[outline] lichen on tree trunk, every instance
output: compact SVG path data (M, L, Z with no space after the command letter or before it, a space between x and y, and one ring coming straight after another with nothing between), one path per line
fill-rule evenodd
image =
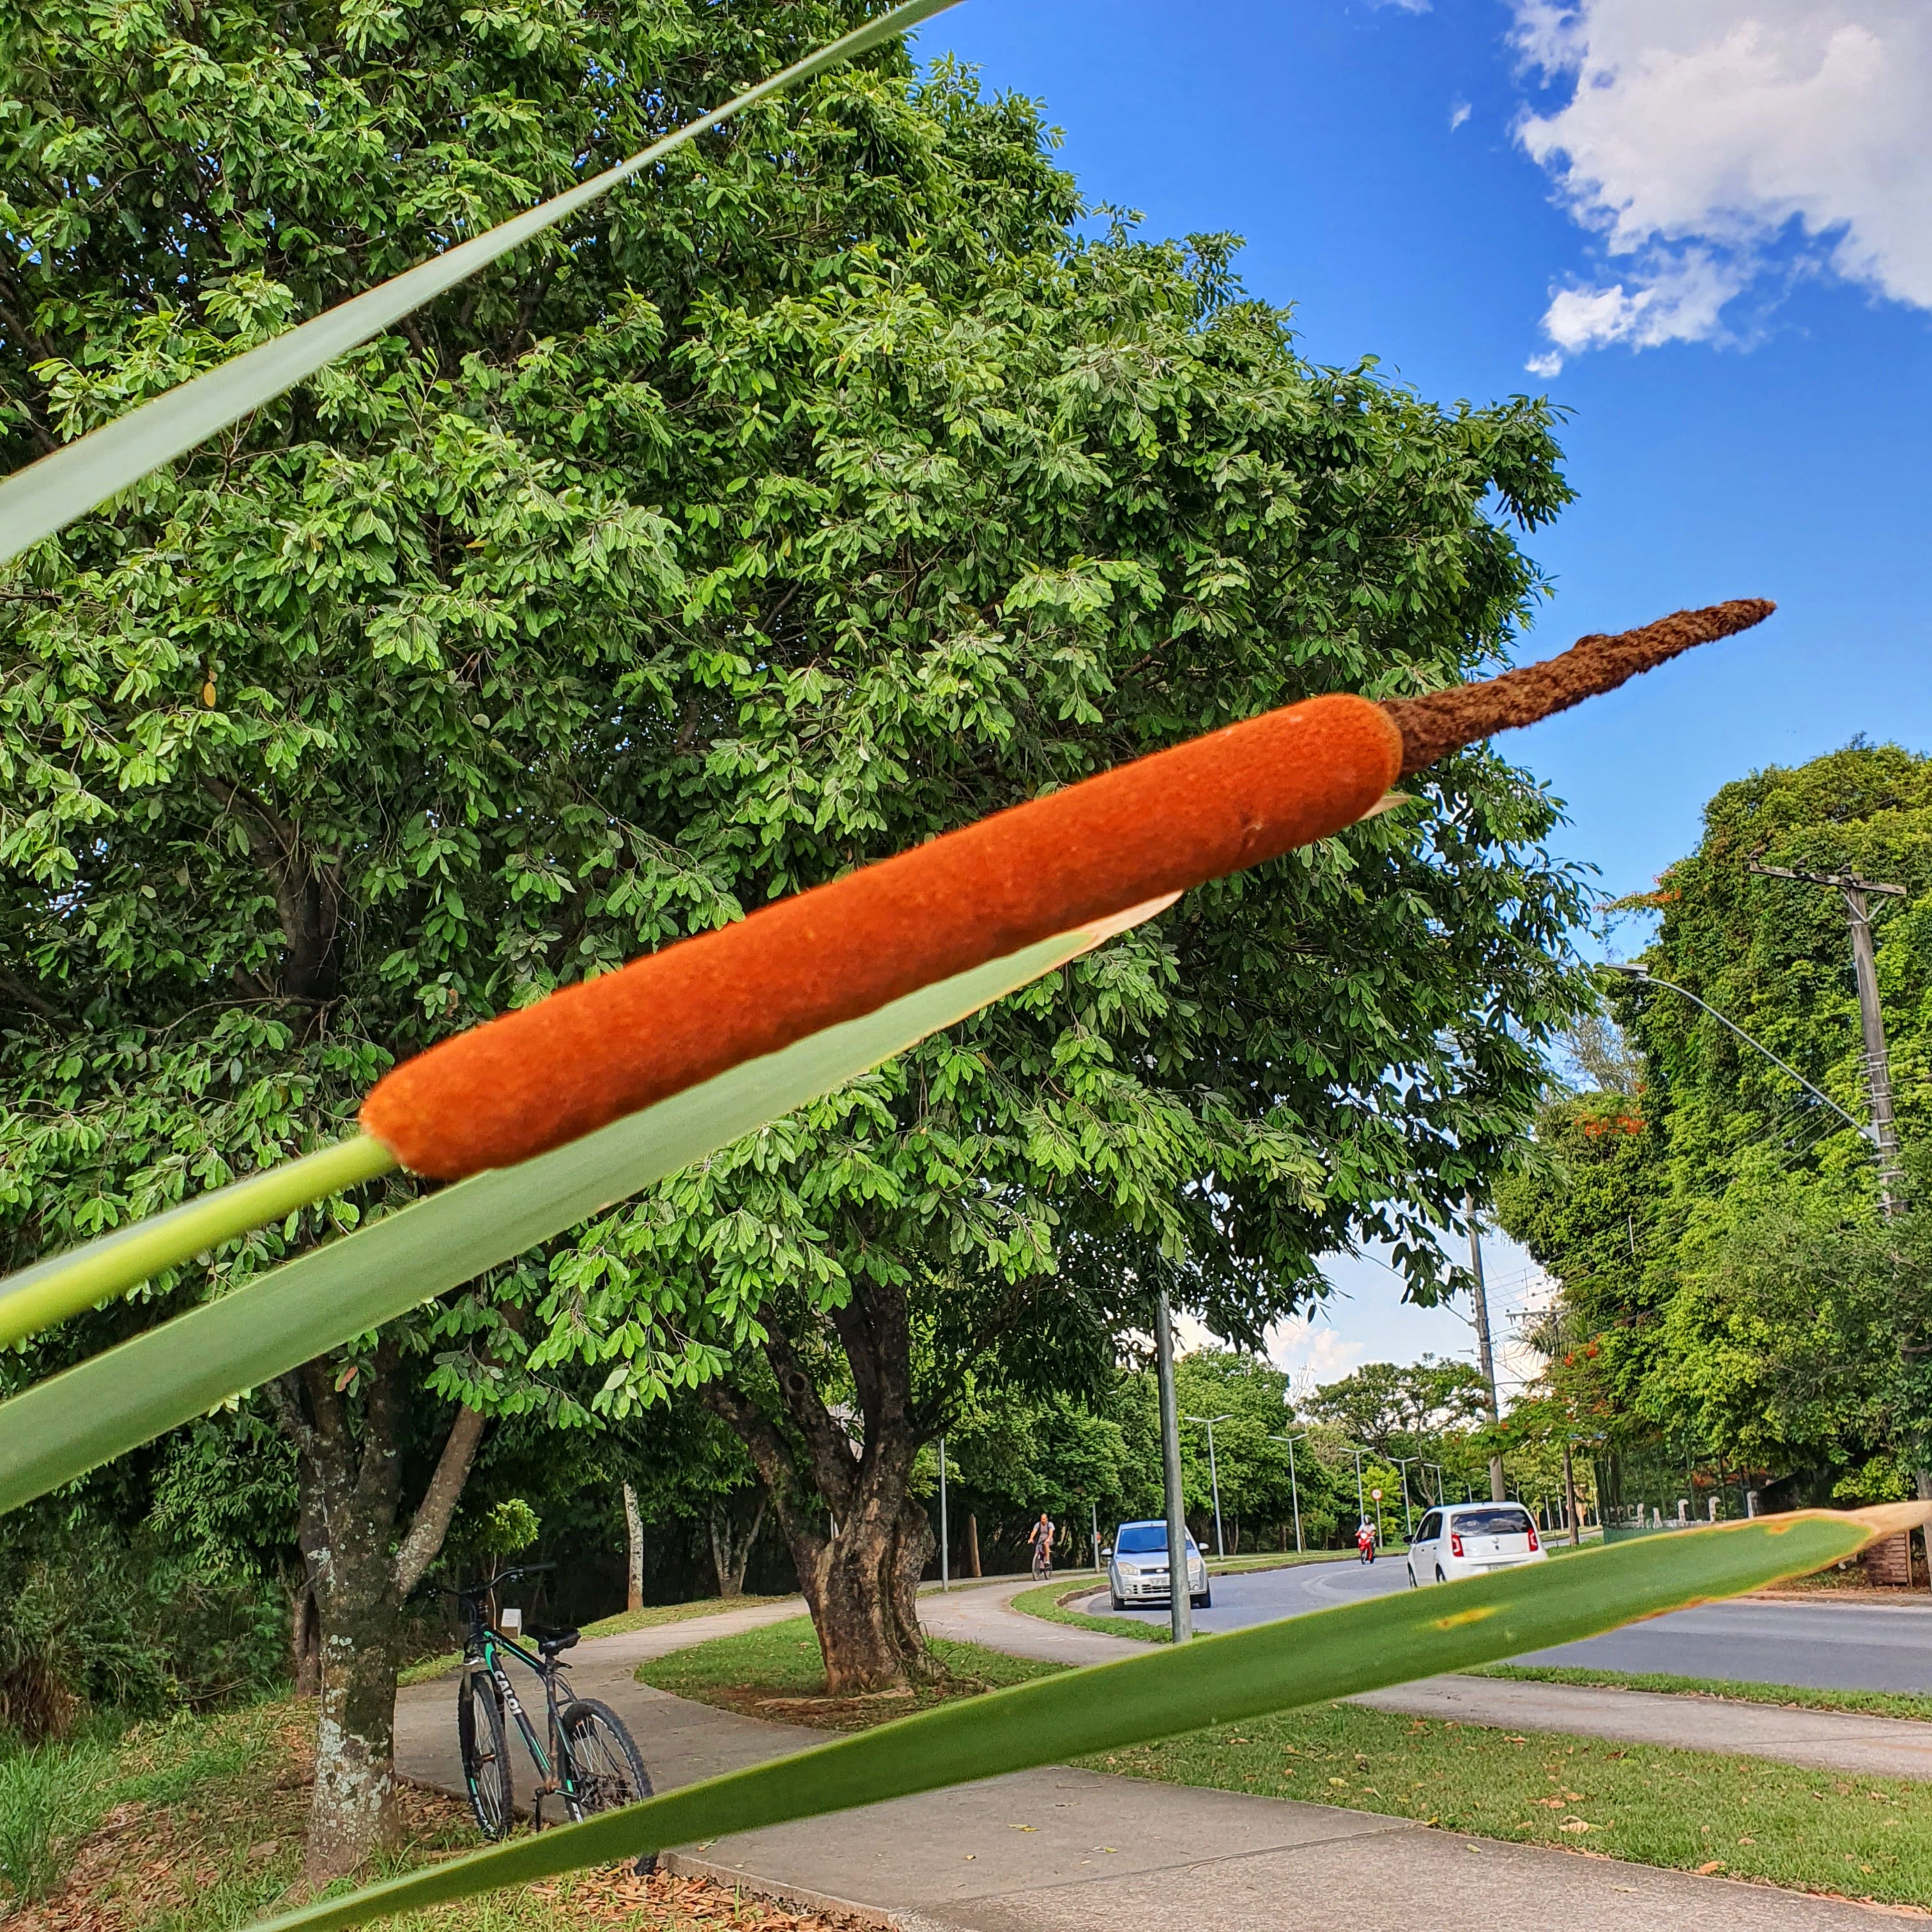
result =
M305 1876L315 1886L357 1870L398 1838L393 1751L395 1694L403 1604L440 1549L483 1430L481 1415L460 1408L405 1534L400 1472L404 1390L399 1349L386 1337L371 1356L340 1372L333 1360L314 1360L269 1388L280 1421L298 1450L299 1529L320 1653L316 1765L305 1853Z

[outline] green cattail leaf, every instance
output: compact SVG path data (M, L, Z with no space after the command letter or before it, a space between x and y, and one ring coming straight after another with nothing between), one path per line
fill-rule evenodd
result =
M562 220L746 108L884 44L958 0L910 0L758 84L600 175L165 393L0 482L0 565L310 376L524 242Z
M516 1840L277 1918L260 1932L327 1932L486 1891L798 1819L998 1775L1502 1660L1526 1651L1575 1640L1706 1599L1731 1596L1831 1564L1932 1514L1929 1506L1906 1504L1845 1514L1814 1510L1650 1538L1443 1586L1400 1593L1210 1638L950 1703L798 1754L681 1789L623 1810Z
M0 1346L6 1346L117 1294L229 1240L394 1169L396 1160L381 1143L366 1136L356 1136L138 1221L0 1280Z
M1155 906L1038 943L762 1057L536 1159L444 1188L0 1404L0 1510L11 1509L539 1244L625 1197L799 1107L1084 952ZM115 1262L131 1287L160 1251L110 1243L89 1248L88 1296L110 1292ZM189 1254L209 1244L209 1230L196 1223Z

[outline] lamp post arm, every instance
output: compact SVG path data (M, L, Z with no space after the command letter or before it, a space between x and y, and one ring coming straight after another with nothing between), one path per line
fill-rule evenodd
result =
M1848 1112L1767 1047L1706 1001L1688 989L1644 970L1630 974L1639 984L1658 986L1675 992L1696 1005L1787 1075L1842 1119L1868 1142L1876 1145L1876 1129L1858 1122Z

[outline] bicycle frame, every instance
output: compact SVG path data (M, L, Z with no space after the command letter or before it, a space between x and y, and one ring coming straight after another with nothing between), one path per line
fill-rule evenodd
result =
M563 1667L526 1649L484 1621L472 1630L465 1660L487 1671L538 1772L540 1780L533 1794L533 1824L542 1828L542 1799L547 1792L554 1792L571 1801L578 1796L575 1766L560 1724L560 1683L567 1694L569 1688ZM532 1670L544 1687L548 1750L545 1749L503 1665L502 1654L507 1652Z

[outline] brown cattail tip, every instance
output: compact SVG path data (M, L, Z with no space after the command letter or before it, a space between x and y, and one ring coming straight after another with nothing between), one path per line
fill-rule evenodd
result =
M1606 692L1691 648L1756 626L1776 608L1769 600L1748 598L1675 614L1641 628L1614 635L1590 634L1556 658L1512 670L1485 682L1456 686L1417 698L1388 702L1384 706L1402 735L1404 776L1420 770L1448 752L1503 730L1530 724Z

